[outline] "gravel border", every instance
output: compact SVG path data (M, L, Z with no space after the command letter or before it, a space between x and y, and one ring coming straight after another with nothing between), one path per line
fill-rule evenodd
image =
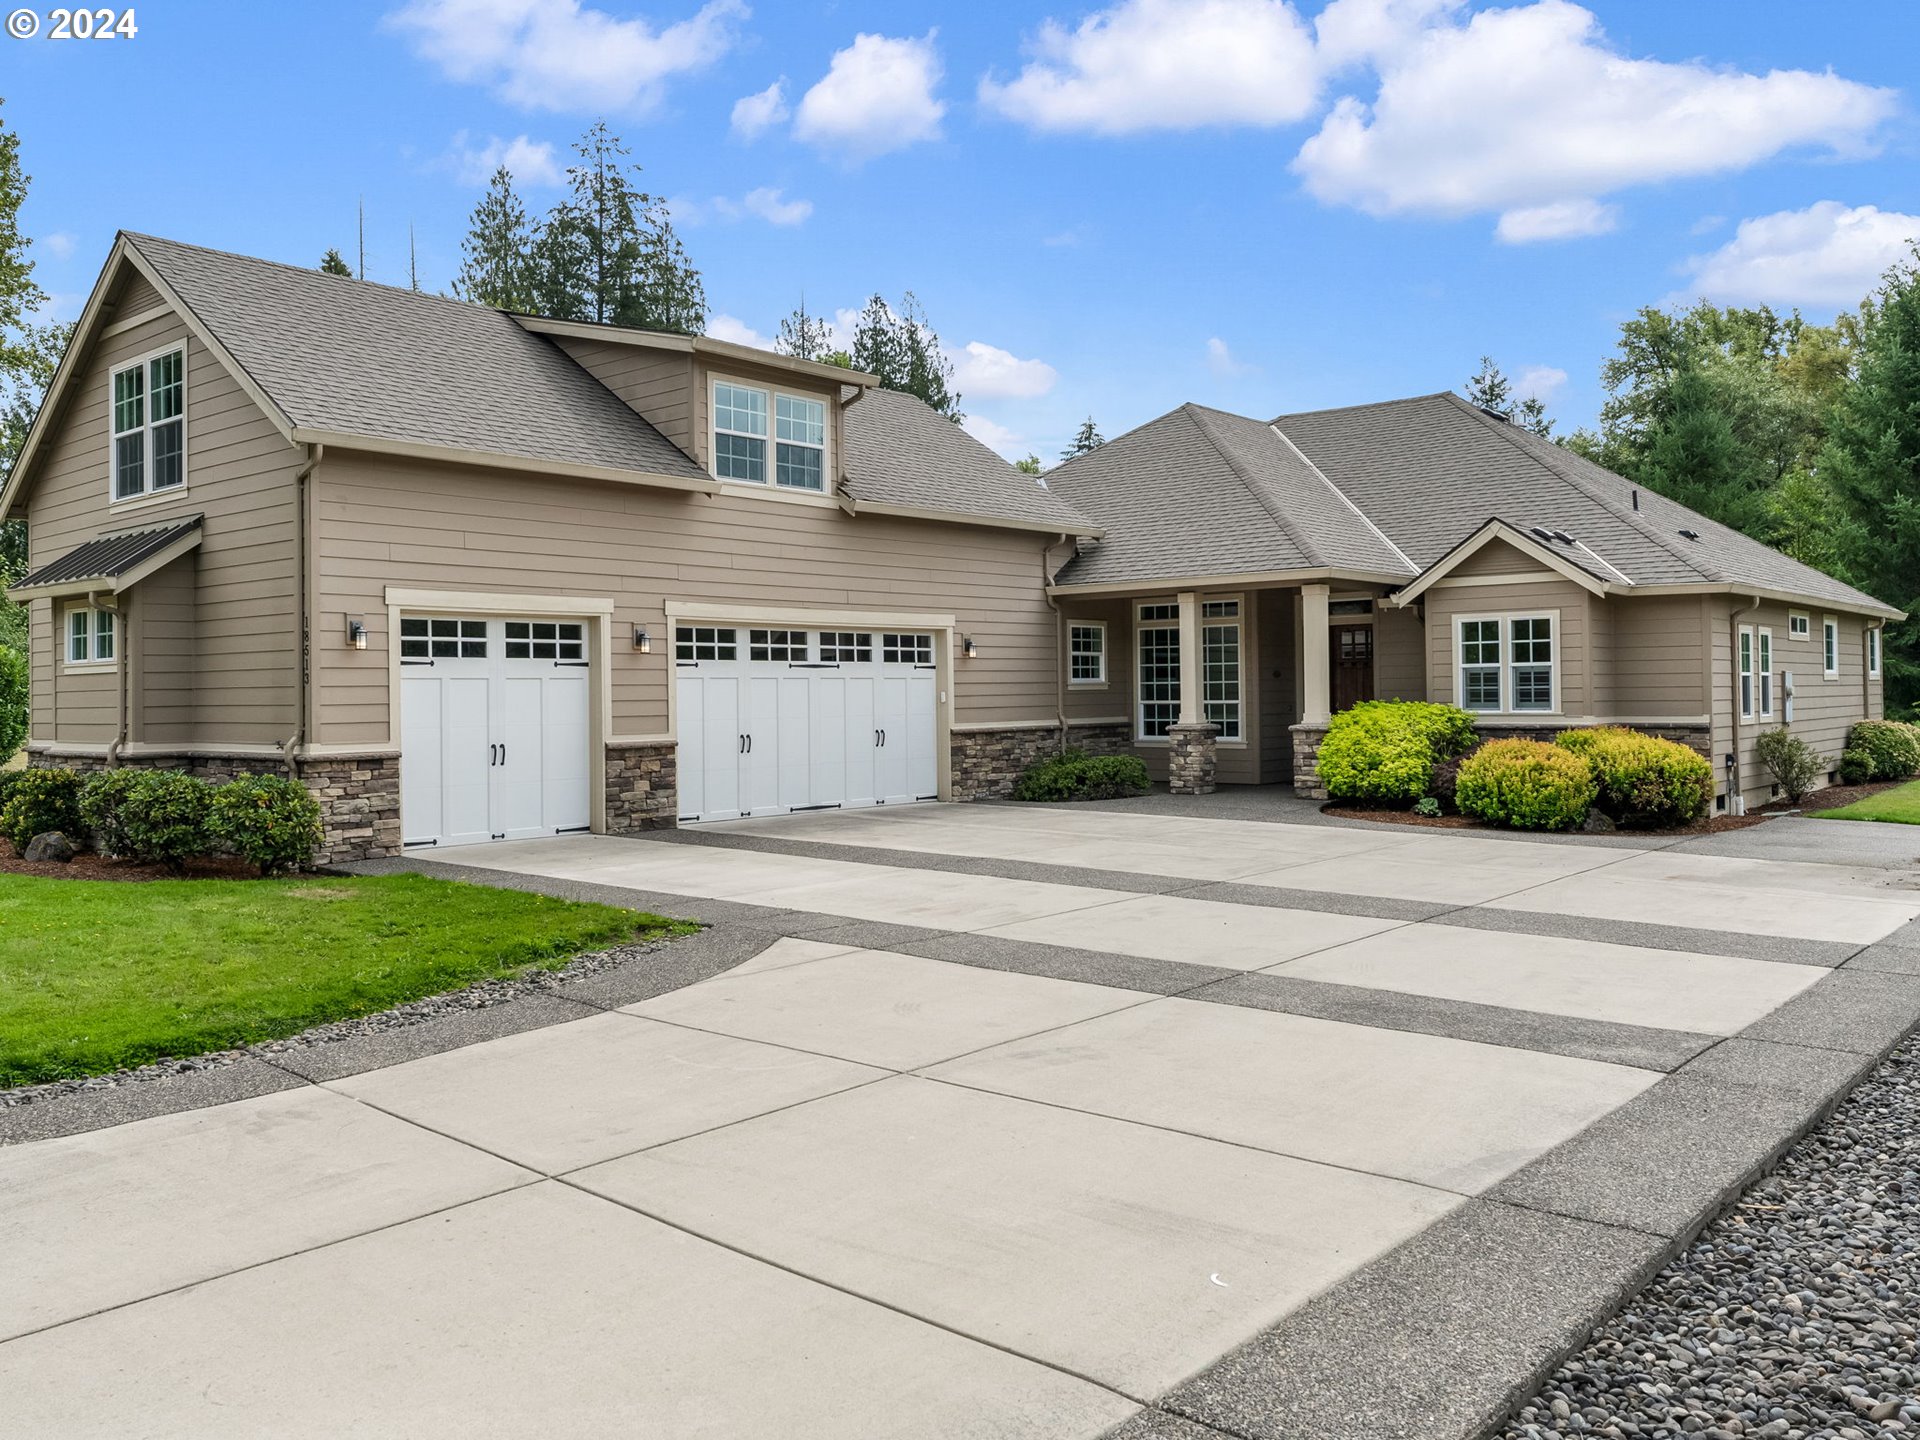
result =
M1845 1102L1627 1303L1496 1433L1503 1440L1538 1440L1565 1435L1720 1440L1891 1440L1920 1430L1920 1339L1907 1298L1920 1293L1920 1036L1902 1043Z
M188 1075L232 1065L249 1058L266 1058L346 1040L401 1030L452 1015L492 1008L526 996L561 993L568 985L595 977L662 950L684 936L667 936L649 941L581 954L560 968L533 970L518 978L480 981L466 988L423 998L368 1015L322 1024L282 1038L188 1057L167 1057L148 1064L98 1075L53 1081L0 1090L0 1111L63 1097Z

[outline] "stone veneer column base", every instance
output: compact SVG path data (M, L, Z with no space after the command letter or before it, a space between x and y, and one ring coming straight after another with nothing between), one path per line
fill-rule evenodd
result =
M1056 726L955 731L951 735L951 796L955 801L1009 797L1021 773L1035 762L1060 752L1060 736ZM1100 755L1130 753L1131 738L1125 721L1098 725L1069 724L1067 746Z
M616 835L677 827L678 819L676 744L672 741L610 743L605 750L605 833Z
M1319 748L1327 733L1327 724L1309 724L1302 722L1290 726L1293 758L1292 775L1295 794L1303 798L1325 801L1329 795L1317 774L1317 759Z
M1194 724L1174 724L1168 730L1169 752L1168 760L1169 790L1172 794L1204 795L1216 790L1217 738L1220 728L1208 721Z

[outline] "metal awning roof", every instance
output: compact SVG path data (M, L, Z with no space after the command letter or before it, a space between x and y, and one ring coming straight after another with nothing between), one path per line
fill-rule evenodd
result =
M91 539L30 573L10 593L40 592L95 588L117 590L126 587L199 543L202 519L197 515L170 524Z

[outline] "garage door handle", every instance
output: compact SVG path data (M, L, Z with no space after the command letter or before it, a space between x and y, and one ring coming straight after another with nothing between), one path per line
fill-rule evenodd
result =
M507 746L503 742L499 747L499 762L503 767L507 762Z
M490 766L496 766L499 762L499 757L498 755L499 747L496 743L489 746L490 752Z
M883 728L877 732L878 738L878 744L883 748L886 744L886 737L887 733Z

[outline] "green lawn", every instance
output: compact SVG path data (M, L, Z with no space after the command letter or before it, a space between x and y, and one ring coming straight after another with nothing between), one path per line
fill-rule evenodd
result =
M284 1036L323 1022L361 1015L472 983L560 965L578 953L652 934L683 933L697 927L647 914L420 876L111 882L0 876L0 1087L88 1074Z
M1877 821L1906 824L1920 824L1920 779L1862 799L1840 808L1811 812L1812 818Z

